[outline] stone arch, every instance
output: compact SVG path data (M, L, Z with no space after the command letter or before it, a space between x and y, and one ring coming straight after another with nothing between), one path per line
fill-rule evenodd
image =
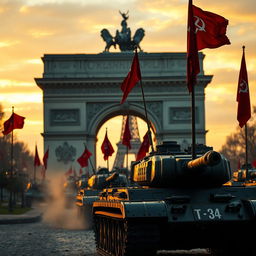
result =
M97 135L102 125L110 119L120 115L127 115L129 112L129 115L133 115L140 118L146 122L145 112L144 108L142 104L134 103L130 103L126 102L126 103L122 105L118 104L109 104L103 108L93 117L88 125L88 136L87 140L91 148L94 147L94 163L98 163L97 158L97 152L96 147L97 139ZM152 110L147 110L147 113L151 128L153 131L153 140L155 136L155 144L159 139L158 133L161 133L161 126L159 118L154 114ZM141 134L141 139L145 135Z
M58 159L56 153L50 154L48 165L50 170L60 169L63 173L72 164L79 168L76 159L83 153L85 143L92 152L95 164L95 148L96 136L102 124L112 117L129 113L137 116L145 120L145 115L139 86L135 86L130 93L125 104L119 105L123 94L119 87L130 68L133 55L132 53L68 54L47 54L43 56L44 68L43 77L34 79L43 92L44 116L44 152L49 146L53 151L57 148L61 148L67 156L66 151L72 149L73 155L72 159ZM186 53L148 53L140 52L139 57L143 80L143 86L147 104L148 118L151 123L158 143L165 140L175 140L179 143L185 142L190 145L191 139L190 109L191 105L186 83ZM196 117L197 142L204 144L206 132L205 125L205 88L210 82L213 76L204 74L203 64L204 54L200 52L200 71L195 89L196 107Z
M96 136L101 126L108 120L116 116L121 115L125 115L129 113L130 115L134 115L141 118L142 119L146 122L145 111L143 107L139 104L134 104L130 103L132 104L126 104L122 105L118 104L110 104L99 112L90 122L88 126L88 136L91 137ZM152 129L155 135L159 133L161 133L161 124L157 117L151 110L147 110L148 116L149 121Z

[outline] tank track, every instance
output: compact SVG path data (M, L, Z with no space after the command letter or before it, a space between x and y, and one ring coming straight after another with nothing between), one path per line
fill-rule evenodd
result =
M97 252L99 255L106 256L130 256L155 255L159 244L160 238L160 234L158 225L152 222L146 222L142 220L129 221L122 219L117 219L109 217L103 216L95 216L94 220L95 236Z

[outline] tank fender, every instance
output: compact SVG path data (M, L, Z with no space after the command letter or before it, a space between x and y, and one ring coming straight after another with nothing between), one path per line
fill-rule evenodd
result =
M97 195L95 196L84 196L83 199L83 204L85 205L89 204L92 205L93 203L94 202L99 199L99 196Z
M244 202L247 207L248 207L253 218L256 219L256 200L247 200L245 201Z
M142 202L123 202L123 206L124 204L126 218L141 217L146 217L150 218L155 217L168 217L167 213L167 209L166 205L164 201L146 201Z

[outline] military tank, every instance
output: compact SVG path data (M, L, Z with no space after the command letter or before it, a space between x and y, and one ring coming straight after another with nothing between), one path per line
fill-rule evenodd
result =
M180 146L175 142L165 142L158 146L156 152L133 164L131 172L131 181L136 182L138 186L118 188L107 188L102 191L98 200L93 203L93 209L96 246L98 254L103 255L129 256L133 255L155 255L158 250L185 250L197 248L207 248L214 255L254 255L254 246L252 233L256 226L256 189L252 186L231 186L226 184L232 178L229 161L224 156L212 150L205 153L201 152L200 156L192 161L191 154L180 151Z
M48 190L48 184L45 182L38 183L34 182L28 182L24 195L25 199L25 205L28 207L32 207L33 203L38 202L43 202L49 200L51 197Z
M235 185L243 185L245 186L256 185L256 169L252 167L252 164L242 165L241 169L237 170L233 172L232 184Z
M77 191L78 189L77 185L77 181L76 177L72 176L69 176L65 182L64 181L63 188L65 204L65 207L68 208L72 208L74 205L76 198Z
M97 173L91 176L88 180L86 184L83 184L83 187L80 188L76 196L76 204L77 208L78 216L79 217L83 218L85 226L88 229L92 228L93 224L92 211L92 206L93 202L99 199L99 194L104 188L109 187L123 187L127 186L128 182L126 175L115 172L109 172L107 168L100 168Z

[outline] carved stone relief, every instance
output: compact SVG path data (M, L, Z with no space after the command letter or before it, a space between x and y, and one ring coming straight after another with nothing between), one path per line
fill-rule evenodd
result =
M191 121L191 108L189 107L172 107L170 108L169 109L169 123L171 124L175 124L190 123ZM198 123L198 110L197 106L195 110L196 116L196 123Z
M78 109L51 109L50 112L50 125L53 126L68 126L66 125L75 126L80 125L80 110Z
M160 122L161 124L163 120L161 119L163 119L162 112L162 102L147 102L147 108L155 114L158 118Z
M105 108L109 105L111 104L109 103L87 103L87 108L86 106L87 112L87 123L89 124L93 117L98 114L101 110Z
M72 146L67 143L69 142L63 142L62 147L61 145L56 148L55 151L56 157L58 162L64 162L64 164L66 164L75 160L76 153L76 149Z

